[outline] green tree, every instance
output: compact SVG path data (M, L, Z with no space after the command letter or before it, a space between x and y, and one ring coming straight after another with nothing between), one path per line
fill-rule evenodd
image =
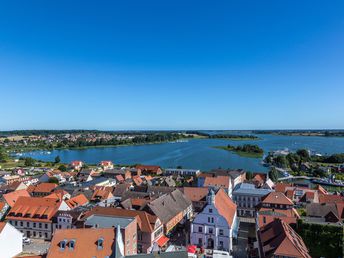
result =
M56 156L55 159L55 163L60 163L61 161L60 156Z
M24 165L27 166L33 166L35 164L35 160L34 159L30 157L26 157L25 159L24 157Z
M62 165L59 166L58 169L63 172L66 172L67 171L67 167L66 166L62 164Z
M296 154L299 155L302 161L309 161L310 159L310 155L308 151L309 150L304 149L300 149L298 150L297 150Z
M9 158L7 153L4 149L0 148L0 162L6 162L8 159Z
M270 171L269 172L269 178L274 182L276 182L278 179L278 173L275 167L271 167Z
M59 184L59 180L55 177L50 177L52 178L49 178L48 182L51 183Z

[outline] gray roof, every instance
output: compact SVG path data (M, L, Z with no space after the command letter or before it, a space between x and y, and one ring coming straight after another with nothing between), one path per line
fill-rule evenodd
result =
M306 212L307 216L314 217L325 217L331 210L336 216L341 217L339 216L338 215L338 211L336 207L336 204L332 203L326 203L322 204L316 203L306 204Z
M166 223L175 216L182 211L186 210L188 207L192 205L192 202L186 198L184 194L179 190L178 189L169 194L165 194L148 204L149 207L158 218L164 223Z
M256 188L255 185L246 183L241 183L236 186L233 191L233 195L237 195L235 194L242 195L249 195L260 196L264 196L273 191L269 189L260 188Z
M100 228L108 228L117 227L118 225L122 228L126 228L134 219L135 218L129 218L117 217L101 215L92 215L86 219L85 224L87 226L95 226L95 225Z

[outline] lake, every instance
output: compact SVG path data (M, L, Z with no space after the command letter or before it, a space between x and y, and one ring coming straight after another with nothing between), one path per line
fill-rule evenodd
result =
M258 145L264 150L266 155L270 151L283 149L296 150L301 148L305 148L323 154L344 153L344 137L283 136L263 134L265 135L257 135L262 140L256 140L240 141L220 139L195 139L179 142L156 144L152 144L133 146L128 146L97 148L92 148L77 150L55 150L48 154L46 152L38 151L24 153L24 156L46 161L54 161L55 156L59 155L62 162L68 163L74 160L81 160L89 164L95 164L103 160L112 160L115 164L128 165L139 163L142 164L158 165L164 168L181 166L185 168L199 169L206 171L216 168L230 168L234 169L241 168L253 172L266 172L268 169L261 164L262 159L240 157L236 154L228 151L212 148L213 146L238 145L249 143Z

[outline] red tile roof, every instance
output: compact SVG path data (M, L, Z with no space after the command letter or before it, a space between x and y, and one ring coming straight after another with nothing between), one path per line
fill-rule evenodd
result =
M275 220L263 227L259 230L258 234L260 249L262 257L273 257L277 256L301 258L311 258L308 252L308 250L302 239L288 224L283 221L279 219L275 219Z
M91 198L91 201L107 200L108 199L112 197L113 197L113 196L110 190L102 189L98 189L96 190L95 190Z
M293 202L287 197L282 193L280 192L271 192L262 199L262 203L278 204L289 205L293 205Z
M19 197L14 205L11 209L6 217L8 219L20 220L41 221L49 222L58 210L61 204L60 201L53 198L29 197Z
M0 222L0 234L5 226L6 226L6 222Z
M132 179L137 186L141 185L143 182L143 181L139 175L135 175L137 176L133 176Z
M3 196L5 200L9 206L13 207L18 198L23 196L26 197L30 197L30 195L28 191L26 190L16 190L18 191L11 192L3 195Z
M32 192L34 193L38 192L39 193L51 193L58 185L54 183L41 183L37 185Z
M326 194L319 194L319 203L329 203L342 202L344 201L344 197L340 195Z
M85 195L84 194L80 194L76 196L75 196L72 198L66 201L66 204L72 209L77 207L80 206L87 204L89 202Z
M215 198L215 206L218 211L226 220L229 225L232 226L233 220L235 216L237 207L236 205L224 190L222 188L216 193Z
M138 165L137 164L136 169L140 169L140 170L149 172L154 173L159 173L159 170L161 170L161 167L160 166L148 165Z
M206 177L204 183L204 187L212 186L215 187L223 187L228 189L229 187L230 181L230 177L228 176L218 176L214 177Z
M183 190L184 195L190 200L195 202L200 201L203 199L205 199L208 194L209 190L207 187L184 187Z
M116 233L114 228L83 228L81 229L74 229L56 230L53 237L47 256L47 258L63 258L67 257L74 258L85 258L85 256L90 257L112 257L114 250L114 246ZM98 248L97 243L99 239L103 239L103 248ZM64 250L61 250L60 245L61 241L66 241L66 246ZM75 245L73 249L69 248L71 239L75 241Z

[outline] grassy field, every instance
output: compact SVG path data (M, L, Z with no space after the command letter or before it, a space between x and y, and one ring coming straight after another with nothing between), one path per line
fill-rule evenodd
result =
M236 151L236 150L232 148L228 148L227 146L215 146L212 148L220 149L233 152L234 153L240 156L250 158L261 158L263 157L263 153L254 153L250 152Z

